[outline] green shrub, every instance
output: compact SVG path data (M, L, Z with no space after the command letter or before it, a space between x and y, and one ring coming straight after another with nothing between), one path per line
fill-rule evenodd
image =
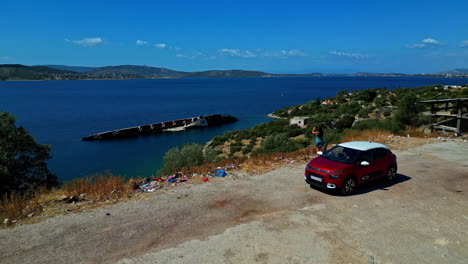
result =
M419 115L422 106L418 105L418 97L413 93L409 93L404 95L398 103L398 107L394 117L396 121L406 125L411 125L416 126L419 120Z
M370 110L366 108L362 108L358 113L358 117L363 118L368 118L369 116Z
M459 97L463 97L464 98L468 97L468 88L465 88L461 90L459 94Z
M324 141L330 144L331 143L340 143L343 136L343 134L342 130L335 129L332 129L324 131Z
M242 146L234 144L231 144L230 147L230 154L234 154L234 153L242 150Z
M252 153L252 155L269 154L279 152L292 152L298 150L301 146L293 140L289 139L286 135L282 134L275 134L265 138L261 144L260 148L259 148Z
M359 111L361 108L360 104L356 102L354 102L352 103L340 104L337 109L336 112L339 114L343 114L356 115Z
M388 117L390 116L392 112L390 108L384 108L382 112L382 114L385 116L383 117Z
M300 148L304 148L310 146L311 142L311 140L303 138L296 138L298 139L294 139L295 143L296 143L302 147Z
M206 147L204 151L204 162L214 162L218 161L218 157L222 152L216 149L210 147Z
M172 174L174 170L180 170L181 168L188 167L198 166L203 164L206 162L210 162L214 161L216 157L214 150L208 149L204 153L202 145L194 143L187 143L189 144L184 144L181 148L177 147L172 148L166 152L163 158L164 164L162 168L158 171L158 175L160 176Z
M357 123L353 126L353 129L358 130L365 130L378 129L391 132L394 133L399 133L406 127L401 123L397 122L396 120L392 118L387 118L389 119L370 119L361 121Z

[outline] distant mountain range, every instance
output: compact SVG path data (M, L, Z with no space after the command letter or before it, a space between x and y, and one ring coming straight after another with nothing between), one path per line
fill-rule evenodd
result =
M181 78L185 77L200 78L241 78L264 77L299 77L322 76L367 76L374 77L397 76L427 76L460 77L468 77L468 69L456 69L444 72L433 74L414 74L392 73L372 73L360 72L352 74L330 74L320 73L298 74L275 74L258 71L234 70L217 70L194 72L189 72L177 71L165 68L152 67L148 66L128 65L97 67L90 67L57 65L29 66L17 64L0 64L0 80L69 80L92 79L126 79L149 78Z
M455 69L451 70L444 72L439 73L439 74L458 75L468 75L468 69Z

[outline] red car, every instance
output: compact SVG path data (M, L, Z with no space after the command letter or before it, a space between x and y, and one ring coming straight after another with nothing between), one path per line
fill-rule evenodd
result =
M396 156L385 145L372 142L357 141L339 144L324 153L317 153L320 155L309 162L305 170L305 181L312 186L326 189L339 190L346 195L352 194L357 188L359 184L379 178L385 177L390 181L395 178L397 170Z

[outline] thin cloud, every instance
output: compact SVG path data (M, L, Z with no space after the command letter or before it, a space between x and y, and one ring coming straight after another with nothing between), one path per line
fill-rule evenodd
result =
M299 57L305 56L309 56L306 53L296 49L292 49L290 50L285 50L270 52L265 52L261 53L261 57L276 57L281 58L294 57L301 56Z
M261 52L264 50L260 49L256 49L252 51L250 50L246 50L232 49L225 48L218 50L218 54L226 56L246 58L269 57L274 57L283 58L299 56L307 56L309 55L299 50L294 49L288 50L284 50L269 52Z
M160 43L153 45L157 48L162 48L160 49L165 48L168 46L164 43Z
M436 48L442 46L443 44L439 41L435 39L431 38L426 38L422 40L421 43L410 44L406 45L407 48L416 49L417 49Z
M425 48L428 46L425 44L410 44L406 45L407 48L416 49L420 49Z
M351 53L343 52L333 51L329 51L328 53L335 56L344 57L352 58L357 59L363 59L368 58L368 55L359 53Z
M258 56L254 53L248 50L243 51L238 49L231 49L225 48L218 50L218 52L221 55L229 56L233 57L252 58L256 57Z
M468 40L465 40L461 42L460 47L463 48L468 48Z
M79 40L75 40L65 39L66 42L70 42L84 47L88 47L95 46L102 43L103 42L102 38L98 37L95 37L91 38L84 38Z
M238 49L230 49L225 48L218 50L218 52L220 55L224 55L233 57L252 58L256 57L258 56L254 53L248 50L243 51Z
M146 41L141 40L137 40L136 43L136 45L143 45L141 46L145 45L149 45L150 43Z
M5 56L0 56L0 61L4 61L12 59L11 57Z
M207 57L207 55L203 53L198 51L195 51L193 52L189 55L178 53L180 54L176 54L176 58L189 59L193 59L201 57ZM209 57L210 58L213 56Z

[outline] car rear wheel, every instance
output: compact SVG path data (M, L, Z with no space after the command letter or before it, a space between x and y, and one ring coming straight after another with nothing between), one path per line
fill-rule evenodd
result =
M354 193L354 192L357 188L357 181L352 177L350 177L345 180L341 189L342 194L346 195L350 195L350 194Z
M389 181L393 181L395 178L396 177L396 173L397 171L395 166L391 166L387 171L386 178Z

